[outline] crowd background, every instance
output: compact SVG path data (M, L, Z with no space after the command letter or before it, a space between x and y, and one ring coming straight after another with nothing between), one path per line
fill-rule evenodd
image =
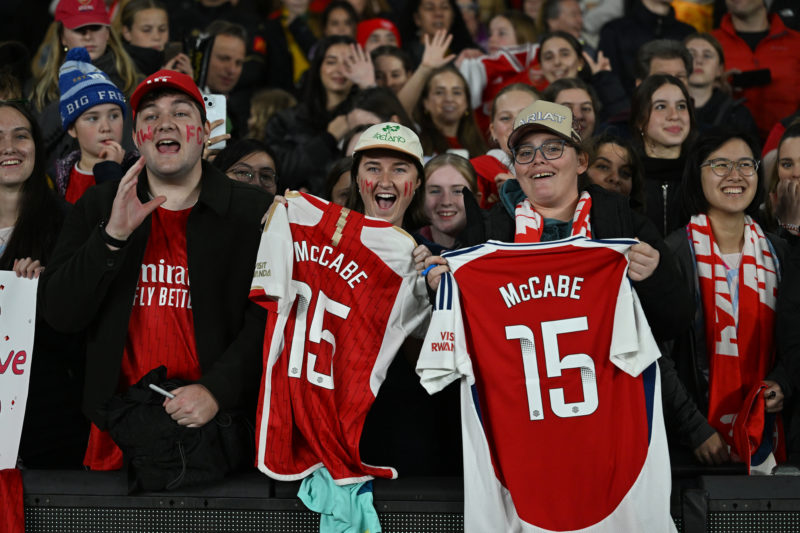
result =
M794 246L800 219L800 9L788 0L604 0L596 3L573 0L173 0L55 0L3 1L0 9L0 164L27 152L32 163L15 181L0 180L0 262L23 275L36 276L46 267L66 212L91 186L120 178L137 158L129 100L138 83L161 68L189 74L203 93L223 94L227 111L202 153L226 176L276 194L287 188L304 190L373 214L383 212L383 199L364 199L357 180L361 156L352 157L360 135L371 125L392 121L417 133L427 165L420 169L413 199L391 218L435 254L469 244L476 210L511 209L520 163L509 140L518 114L539 99L569 108L578 141L569 139L586 164L576 164L580 189L614 191L613 200L636 212L636 223L665 259L680 266L698 317L664 305L651 325L666 355L665 406L675 457L712 464L730 460L708 415L709 356L686 348L704 343L703 291L694 285L691 256L683 248L690 216L707 216L715 235L724 227L740 237L767 230L787 288L796 287ZM459 472L459 429L455 388L434 399L427 397L413 372L413 347L396 359L367 422L362 450L366 463L395 465L402 475L451 474ZM85 331L56 331L42 318L37 334L30 398L21 448L21 465L30 468L82 468L90 422L81 411ZM800 382L796 334L778 320L777 332L763 330L757 375L777 388L766 409L782 413L789 461L798 461L800 438L794 416L794 389ZM711 192L696 186L709 160L716 176L746 178L753 193L738 211L718 216ZM784 321L798 315L796 289L777 299ZM30 138L16 140L8 133L21 125ZM720 125L736 133L720 138ZM749 254L734 246L723 254Z

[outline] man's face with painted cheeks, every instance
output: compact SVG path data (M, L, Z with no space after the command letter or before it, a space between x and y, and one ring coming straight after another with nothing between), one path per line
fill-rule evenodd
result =
M177 93L163 95L151 100L145 98L137 110L133 137L134 143L145 159L148 172L160 178L172 181L179 180L200 165L204 144L210 132L208 123L203 123L200 112L192 99L187 95Z

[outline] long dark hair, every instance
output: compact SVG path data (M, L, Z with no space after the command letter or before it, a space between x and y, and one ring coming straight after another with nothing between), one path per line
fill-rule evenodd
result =
M64 218L64 208L48 185L48 179L45 172L45 159L44 146L38 124L26 107L16 102L0 101L0 108L12 108L21 114L29 124L35 145L34 166L32 173L23 184L19 213L10 239L0 258L0 269L8 270L12 268L15 259L30 257L46 265L54 246Z
M644 132L650 119L652 108L651 104L653 95L658 89L665 85L673 85L678 87L687 103L690 120L690 130L688 135L681 147L681 155L686 155L686 149L695 139L697 128L693 101L684 84L676 77L666 74L655 74L645 78L639 86L634 91L631 103L630 124L634 141L644 154L643 140Z
M315 54L308 70L308 78L306 82L304 94L304 102L308 109L310 121L319 129L325 130L330 120L338 114L338 110L331 111L327 110L327 94L321 80L320 69L329 48L338 44L355 45L356 41L350 36L328 36L317 42ZM359 89L355 84L351 90L351 95ZM342 105L347 105L347 99Z

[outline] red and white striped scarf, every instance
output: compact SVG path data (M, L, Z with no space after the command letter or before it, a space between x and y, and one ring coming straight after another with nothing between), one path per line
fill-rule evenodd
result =
M699 284L705 319L706 346L710 371L708 419L710 423L734 449L733 424L749 391L767 375L774 363L774 342L773 333L778 279L776 262L770 250L768 242L761 229L749 216L745 216L743 249L739 268L738 327L735 320L732 298L727 279L725 266L706 215L701 214L692 217L687 229L694 246Z
M527 198L515 207L515 222L516 228L514 242L540 242L544 224L541 215L534 210L530 202ZM572 223L571 236L580 235L591 239L590 211L592 203L591 196L585 190L581 195L575 210Z

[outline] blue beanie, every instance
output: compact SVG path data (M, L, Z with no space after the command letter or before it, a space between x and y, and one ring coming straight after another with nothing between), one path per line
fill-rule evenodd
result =
M68 50L64 64L60 67L59 74L60 104L59 106L63 130L66 131L79 116L91 107L102 104L109 103L118 105L124 114L126 110L124 95L114 84L107 75L92 64L90 56L85 48L78 47Z

